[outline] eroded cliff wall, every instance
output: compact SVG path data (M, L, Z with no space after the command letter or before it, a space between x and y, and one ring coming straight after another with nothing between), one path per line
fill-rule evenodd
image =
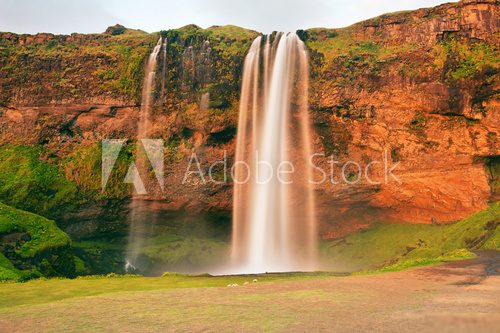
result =
M334 237L366 225L378 218L423 223L454 221L486 207L489 201L498 200L499 112L498 2L491 0L453 3L427 9L385 15L341 29L313 29L297 32L310 49L310 106L314 129L315 151L337 160L333 180L339 179L342 165L349 161L358 163L364 172L360 182L353 164L345 168L346 180L337 185L328 180L317 186L323 237ZM41 34L31 36L0 32L0 141L5 159L19 150L8 148L13 145L29 145L42 162L58 166L64 179L54 185L49 181L42 186L42 193L58 192L65 180L74 185L74 189L65 192L67 201L83 202L128 197L131 188L121 183L133 152L132 141L122 154L107 191L101 192L99 140L106 138L134 138L137 128L143 63L160 35L127 30L115 34L111 30L104 34L60 36ZM150 195L162 199L173 209L184 207L201 210L231 208L231 184L202 183L196 176L182 183L191 153L195 150L204 172L227 151L229 165L232 161L242 66L247 49L258 33L233 26L204 29L188 26L160 33L169 40L165 62L160 59L155 94L153 135L166 141L166 191ZM13 181L23 184L22 177L0 177L0 197L22 208L22 196L12 198L13 187L4 185ZM329 171L329 160L319 157L316 164ZM384 177L388 165L399 181ZM19 168L9 163L9 174L19 175ZM367 174L364 178L365 167L374 161Z

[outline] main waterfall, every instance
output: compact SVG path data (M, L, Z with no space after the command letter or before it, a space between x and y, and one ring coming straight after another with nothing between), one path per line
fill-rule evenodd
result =
M309 182L311 175L309 160L311 153L311 140L308 110L308 58L305 46L295 33L281 34L276 35L272 44L269 36L255 38L244 63L234 174L234 199L233 208L232 255L233 269L238 273L248 273L315 270L316 265L317 229L315 220L313 187Z

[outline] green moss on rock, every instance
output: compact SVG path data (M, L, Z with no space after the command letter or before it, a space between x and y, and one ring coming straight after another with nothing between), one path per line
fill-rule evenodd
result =
M25 210L42 214L49 214L55 209L59 209L64 206L71 205L76 196L77 190L76 186L65 178L63 173L58 166L47 162L42 159L43 148L36 146L2 146L0 149L0 168L2 171L0 174L0 200L12 206Z
M0 256L0 280L23 280L30 277L45 276L60 276L73 277L75 273L75 266L73 257L70 250L70 238L52 221L35 214L19 210L0 203Z
M446 80L452 82L474 77L488 71L493 73L499 69L500 57L497 49L493 46L483 42L473 42L461 39L449 39L441 42L434 47L434 66L444 69Z
M79 200L88 201L103 199L121 199L130 195L130 185L123 182L132 159L133 145L125 145L120 152L104 191L102 191L101 173L102 153L102 148L100 142L85 146L77 146L69 155L62 159L61 164L67 179L77 186L78 192Z

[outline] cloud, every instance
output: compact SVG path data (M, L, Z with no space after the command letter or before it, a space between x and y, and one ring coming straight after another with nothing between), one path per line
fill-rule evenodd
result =
M272 32L273 30L286 31L293 31L306 25L313 20L320 20L324 21L330 17L331 7L322 1L314 0L310 1L298 0L278 0L274 1L264 0L243 1L223 0L212 0L203 2L202 7L204 13L210 17L213 22L218 22L215 24L234 24L256 29L265 32Z
M10 0L0 0L0 31L13 31L19 33L31 33L44 32L61 33L82 32L87 33L104 31L106 27L119 21L117 17L106 11L97 0L74 1L54 0L32 0L28 1Z
M232 24L268 33L275 30L282 31L290 31L314 27L341 27L388 12L434 6L446 0L269 0L109 0L105 1L91 0L0 0L0 30L26 33L47 32L61 33L82 32L102 32L107 26L117 23L151 32L178 27L192 23L205 27L216 25Z
M214 24L234 24L255 29L264 32L270 32L274 30L288 31L316 27L342 27L388 12L435 6L446 1L441 0L402 0L398 1L390 0L255 0L251 1L243 0L196 0L197 6L205 16Z

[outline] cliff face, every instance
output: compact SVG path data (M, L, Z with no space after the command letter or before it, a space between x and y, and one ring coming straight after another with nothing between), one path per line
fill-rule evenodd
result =
M132 157L139 118L141 92L145 60L161 35L157 34L148 35L137 31L126 30L120 34L55 36L47 33L31 36L0 33L0 85L1 89L0 116L0 143L6 151L6 155L15 153L5 148L9 145L29 145L44 163L59 165L64 177L77 186L77 194L64 196L68 202L86 202L103 199L121 199L130 195L130 188L122 182ZM202 211L211 207L230 209L231 185L201 184L192 178L185 187L182 181L192 149L195 149L204 170L222 157L225 149L232 155L238 111L238 101L243 61L249 46L258 33L233 26L213 27L204 30L194 26L187 26L180 29L160 32L169 41L166 53L159 54L153 105L152 137L165 139L165 193L151 193L150 197L168 201L172 210L188 205ZM101 193L101 162L100 139L130 139L120 156L105 192ZM23 185L21 177L12 179L0 177L0 192L0 197L11 204L29 210L34 209L23 204L23 196L11 197L12 183ZM53 180L41 182L28 176L24 182L31 182L43 193L58 192L57 186L49 186ZM11 174L18 174L16 167L9 164Z
M489 201L498 200L499 106L498 51L499 5L493 1L464 1L428 9L384 15L343 29L314 29L298 32L310 50L310 103L315 133L315 151L337 160L332 177L338 180L344 164L350 160L360 165L363 177L357 182L357 170L351 162L345 169L346 181L336 184L325 182L317 186L323 237L334 237L367 224L377 218L430 223L456 220L486 207ZM45 162L59 165L65 177L78 187L77 196L81 201L126 197L129 191L120 184L132 149L126 150L107 192L100 193L99 140L105 138L133 138L136 134L144 60L160 36L127 30L115 32L112 28L107 34L59 36L40 34L33 36L0 33L0 145L20 144L42 147L40 155ZM192 25L181 29L161 32L169 41L166 55L160 55L155 97L153 134L166 141L166 193L151 195L168 201L171 208L189 207L193 209L231 209L231 184L203 184L195 177L181 185L193 148L205 171L228 150L228 163L232 161L242 66L246 50L258 33L235 27L215 27L203 30ZM315 163L328 172L331 164L320 156ZM396 178L383 176L393 165ZM367 178L363 172L371 162ZM0 197L9 196L0 188Z
M498 133L500 121L498 94L499 89L498 58L499 7L495 1L466 1L427 9L386 15L339 30L313 29L305 34L312 53L312 89L311 106L321 144L341 161L355 160L365 166L372 161L381 161L385 153L399 181L392 178L387 182L383 178L384 166L374 165L372 175L382 181L381 185L359 184L355 186L323 186L325 203L336 197L349 204L353 198L364 201L370 206L379 208L390 217L416 222L453 221L485 207L498 190L490 181L492 176L484 166L498 163L495 158L499 153Z

